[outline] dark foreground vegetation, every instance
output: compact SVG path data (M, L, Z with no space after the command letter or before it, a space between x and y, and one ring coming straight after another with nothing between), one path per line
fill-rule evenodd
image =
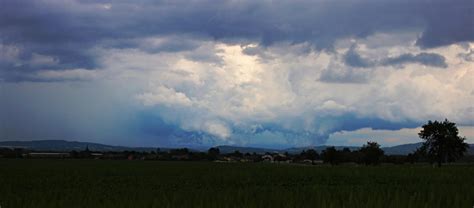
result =
M464 138L459 136L455 124L446 120L442 122L428 122L418 134L425 141L418 150L408 155L386 155L377 143L369 142L357 150L328 148L320 152L310 149L294 154L275 152L268 152L263 154L234 152L224 154L217 148L211 148L205 152L194 152L185 148L163 151L137 152L133 151L111 152L95 152L88 149L68 152L37 152L26 149L10 148L0 148L0 208L36 207L40 208L69 207L431 207L474 207L474 173L473 156L465 154L468 147Z
M349 165L332 166L328 165L315 166L311 165L253 163L185 162L97 160L44 160L0 159L0 204L2 208L12 208L33 207L37 208L74 207L248 207L428 207L472 207L474 203L474 166L462 165L448 165L437 168L427 165L383 165L379 166Z

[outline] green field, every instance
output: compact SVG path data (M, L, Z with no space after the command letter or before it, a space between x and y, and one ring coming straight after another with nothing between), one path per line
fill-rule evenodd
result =
M409 165L369 167L361 166L312 166L253 163L171 162L145 161L66 160L10 160L2 159L0 163L0 208L10 208L33 207L37 208L72 207L352 207L463 207L472 208L474 204L474 166L459 165L436 168L420 165Z

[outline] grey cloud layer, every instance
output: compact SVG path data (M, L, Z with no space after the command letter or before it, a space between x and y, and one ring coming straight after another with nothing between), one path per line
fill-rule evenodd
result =
M448 67L443 56L433 53L420 53L415 55L411 54L404 54L396 57L384 59L381 64L384 65L400 65L406 63L418 63L424 65L436 67L444 68Z
M386 57L379 60L372 60L365 58L361 57L361 55L357 53L354 45L343 55L344 63L349 66L354 67L366 68L370 67L385 66L390 66L394 65L397 66L401 66L405 64L415 63L428 66L443 68L448 68L445 57L439 54L433 53L422 52L417 54L413 54L409 53L403 54L393 57Z
M220 1L123 1L104 2L88 1L54 1L50 0L36 1L25 1L7 0L0 3L0 43L5 46L17 47L20 51L15 62L1 63L4 79L22 79L23 73L17 71L32 71L42 69L74 69L78 68L91 69L98 68L95 47L111 47L120 48L137 47L150 52L187 50L197 47L191 42L173 42L154 48L138 43L134 39L160 35L187 34L191 36L237 43L253 42L257 41L264 45L270 45L281 41L293 43L310 42L314 48L331 50L335 41L341 38L352 37L364 37L378 31L394 31L420 29L424 31L416 43L421 47L428 48L446 45L462 41L474 41L472 1L467 0L445 1L394 1L390 0L376 1L369 0L363 1L344 0L340 1ZM50 57L58 61L54 64L38 65L32 61L34 53ZM401 57L420 62L423 57ZM363 65L368 63L359 62Z

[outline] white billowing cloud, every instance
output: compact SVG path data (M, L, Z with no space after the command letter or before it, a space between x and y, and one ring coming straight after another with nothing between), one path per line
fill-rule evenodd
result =
M377 142L383 146L390 146L410 143L421 142L417 134L420 130L420 128L405 128L398 130L377 130L370 128L363 128L353 131L342 131L331 134L328 141L327 145L331 145L338 146L342 145L359 146L365 144L369 141Z
M146 48L125 48L121 49L97 48L99 70L74 69L58 71L50 70L39 71L36 75L37 79L53 81L63 79L67 81L80 80L100 81L105 79L111 83L116 83L117 89L130 88L126 93L141 104L143 109L151 111L165 122L188 132L204 133L216 138L216 142L243 144L272 143L264 140L278 139L278 144L298 145L324 143L330 134L342 130L353 130L341 117L351 115L358 119L373 118L396 123L413 122L422 123L429 119L449 119L463 125L472 125L474 117L473 99L474 93L472 63L459 56L474 45L453 45L436 49L422 50L413 45L417 34L410 36L412 41L406 41L408 35L402 35L404 45L398 46L397 36L379 35L365 39L341 40L334 51L313 51L308 43L295 44L280 43L265 47L256 44L232 45L209 40L189 40L177 50L154 51L154 47L162 48L168 45L167 41L175 42L187 37L145 38L144 43L155 42ZM436 53L445 57L448 68L443 68L423 65L419 63L408 63L398 66L383 65L363 68L348 66L342 57L355 43L361 57L375 61L404 54ZM331 79L324 78L330 74Z
M206 121L203 125L203 129L210 134L218 137L219 138L226 139L230 137L231 135L231 130L224 124L219 122L213 121Z
M328 100L323 103L322 104L320 107L317 107L317 110L323 112L334 115L337 115L345 112L349 112L354 110L349 107L336 102L332 100Z
M154 92L150 93L151 92L144 93L137 96L138 99L143 102L144 105L149 106L160 105L164 105L168 107L179 106L190 106L192 105L192 101L183 93L179 92L177 92L173 89L168 88L163 86L159 86L155 88L154 87Z
M384 119L393 121L412 120L426 120L435 118L440 119L445 117L465 123L471 122L474 117L472 107L473 95L468 93L473 88L472 81L474 76L474 72L466 66L448 70L437 70L414 67L408 67L404 70L379 71L386 77L380 79L371 94L377 96L370 102L366 102L359 108L361 112L373 115Z
M150 53L133 49L109 50L104 52L107 56L102 60L114 76L124 79L131 79L151 84L136 96L146 107L161 106L178 114L160 111L160 115L167 121L176 124L185 130L203 132L222 138L232 138L235 132L249 132L255 125L270 124L285 132L305 135L298 138L304 142L313 141L322 142L318 138L338 130L341 124L334 118L349 113L362 118L377 118L388 121L401 123L409 121L423 122L429 119L449 119L462 124L473 123L473 82L474 72L470 67L470 63L459 58L458 54L466 50L457 45L426 51L440 54L445 57L449 68L438 68L417 63L408 63L401 66L376 66L368 68L356 68L345 65L341 56L355 43L359 45L358 52L364 57L370 57L374 54L383 54L375 59L381 59L402 54L423 52L419 48L410 45L397 47L390 44L385 48L380 43L375 47L367 43L369 39L353 40L351 44L343 45L335 52L316 52L307 49L307 44L279 44L270 47L262 48L257 45L230 45L209 41L202 41L198 47L189 50L168 52ZM193 53L202 52L203 48L210 50L209 54L215 54L209 59L193 59ZM323 79L326 73L332 73L333 80Z

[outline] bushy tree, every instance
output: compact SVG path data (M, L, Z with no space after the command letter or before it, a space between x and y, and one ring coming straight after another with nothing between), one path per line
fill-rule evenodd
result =
M430 121L426 124L422 126L422 130L418 133L419 137L424 141L422 147L418 150L424 152L430 161L432 163L436 162L440 167L442 163L453 162L462 157L469 147L464 138L459 136L458 133L459 133L455 123L448 121L446 118L443 122L433 121L435 122Z
M243 156L243 155L240 151L236 150L234 152L229 155L239 158L242 158Z
M303 159L307 159L312 161L312 164L314 164L314 161L318 159L319 159L319 155L317 151L313 149L308 149L310 150L304 150L300 153L300 157Z
M384 151L381 149L379 144L375 142L367 142L367 144L363 145L360 151L362 154L362 161L367 165L375 165L379 164L381 159L384 154Z
M219 148L210 148L208 151L208 159L211 160L216 160L220 154L220 152Z
M190 153L189 149L187 148L181 148L179 149L174 149L170 150L170 154L173 155L186 155Z
M340 152L341 161L346 162L356 162L357 160L357 152L352 152L349 148L345 147L346 148L343 148Z
M334 165L339 164L340 160L340 155L338 151L337 151L335 147L328 147L324 150L323 150L321 155L324 163L329 163L332 165Z

